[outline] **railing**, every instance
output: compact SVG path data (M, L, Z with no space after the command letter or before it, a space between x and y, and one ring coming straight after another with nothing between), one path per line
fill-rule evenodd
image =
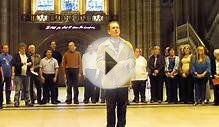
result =
M207 26L208 30L210 30L212 26L212 24L213 24L215 19L219 12L219 0L216 0L212 9L208 15L209 16L207 22Z
M189 44L194 48L201 45L202 46L206 47L204 43L194 29L190 23L185 23L187 24L184 24L180 26L179 25L176 29L176 42L177 46L180 45L185 44Z
M208 38L210 38L214 30L219 23L219 13L218 13L215 18L208 32L207 37Z
M76 12L63 12L60 14L55 14L52 12L37 12L34 14L29 15L27 14L21 16L21 21L26 22L34 22L38 23L47 22L70 22L68 23L75 22L73 23L82 22L105 22L109 21L110 17L103 12L100 11L96 12L91 11L93 12L87 12L84 14L80 14Z

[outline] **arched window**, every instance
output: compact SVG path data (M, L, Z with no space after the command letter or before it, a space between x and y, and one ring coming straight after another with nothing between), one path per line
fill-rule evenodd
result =
M104 0L86 0L86 11L104 11Z
M64 11L79 11L79 0L61 0L61 10Z
M36 0L36 11L54 11L54 0Z

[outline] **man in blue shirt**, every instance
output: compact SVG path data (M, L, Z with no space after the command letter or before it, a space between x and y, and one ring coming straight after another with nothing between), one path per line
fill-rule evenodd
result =
M3 97L3 87L4 75L2 69L2 65L3 59L1 55L0 56L0 109L2 109Z
M3 44L2 55L1 53L2 61L2 68L4 75L4 80L2 86L3 84L2 88L3 87L5 83L5 88L6 100L6 104L10 104L12 103L10 99L11 91L11 75L12 75L11 71L12 65L11 67L12 55L9 54L9 48L7 44L5 44L4 46Z

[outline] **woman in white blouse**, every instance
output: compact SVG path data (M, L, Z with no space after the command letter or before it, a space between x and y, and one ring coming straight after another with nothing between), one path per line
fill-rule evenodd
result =
M168 55L165 59L165 72L167 79L167 85L166 85L168 89L167 88L168 92L167 97L168 103L177 103L178 100L177 95L177 79L179 64L179 57L175 55L175 52L173 48L169 48L168 50L169 56Z

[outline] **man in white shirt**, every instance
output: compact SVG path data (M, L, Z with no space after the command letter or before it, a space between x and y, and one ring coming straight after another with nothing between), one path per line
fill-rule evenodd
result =
M43 85L43 98L41 103L44 104L46 104L48 101L51 94L51 103L53 104L57 104L55 93L55 84L57 80L58 71L58 67L59 67L58 63L56 59L52 57L52 51L51 49L47 49L46 53L46 57L42 58L40 62L40 75Z
M147 76L147 62L145 58L141 55L141 50L138 48L136 48L135 51L136 62L135 69L135 74L132 80L132 86L134 94L134 98L133 102L138 103L139 103L139 92L141 97L141 102L144 103L146 102L145 97L145 91Z

